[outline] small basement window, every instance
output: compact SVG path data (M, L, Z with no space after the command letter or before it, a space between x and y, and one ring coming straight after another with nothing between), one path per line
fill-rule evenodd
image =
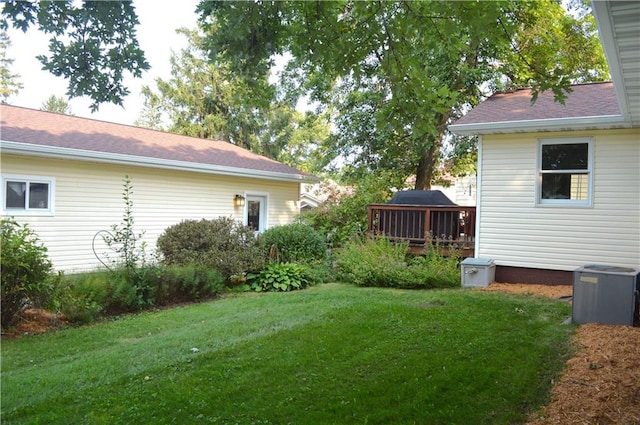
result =
M543 205L574 206L590 206L592 197L592 166L593 144L590 138L573 138L569 139L543 139L539 140L538 161L537 203Z
M53 201L54 179L50 178L15 176L3 176L3 212L8 215L18 215L49 214L53 212Z

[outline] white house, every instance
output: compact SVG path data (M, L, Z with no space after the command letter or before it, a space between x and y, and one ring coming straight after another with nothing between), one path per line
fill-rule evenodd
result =
M564 105L554 102L552 93L542 93L535 104L531 105L531 91L525 90L493 95L451 126L450 130L459 134L479 136L477 221L475 257L492 258L496 263L496 281L571 284L571 271L586 264L602 264L632 267L640 267L640 24L640 2L613 2L595 1L593 5L613 82L574 86Z
M134 224L135 233L145 232L144 239L153 251L158 236L168 227L186 219L211 219L222 216L231 217L260 231L273 226L290 223L299 211L300 184L311 176L293 168L225 142L200 139L129 126L0 104L0 131L2 217L13 217L20 223L27 223L37 234L46 247L55 269L70 272L94 269L100 265L92 249L95 234L121 222L124 214L123 182L126 175L131 180Z

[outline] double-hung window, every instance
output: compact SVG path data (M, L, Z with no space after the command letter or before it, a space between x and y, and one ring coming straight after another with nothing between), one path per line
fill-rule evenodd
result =
M23 176L2 176L2 191L3 213L7 215L26 215L49 214L53 213L53 202L54 178Z
M562 139L539 139L538 161L537 203L541 205L576 206L588 206L592 205L593 179L592 161L593 153L593 141L589 138L566 138Z

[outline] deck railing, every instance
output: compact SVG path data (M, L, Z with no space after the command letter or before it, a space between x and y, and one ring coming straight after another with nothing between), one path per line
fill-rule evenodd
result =
M458 206L433 206L389 204L370 204L368 208L368 234L374 236L384 236L392 240L408 241L410 246L417 247L423 247L429 244L454 247L468 252L474 248L476 207Z

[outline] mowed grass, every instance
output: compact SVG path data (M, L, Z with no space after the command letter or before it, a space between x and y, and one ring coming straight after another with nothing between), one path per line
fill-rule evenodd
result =
M570 315L570 307L562 301L468 290L405 291L330 284L290 293L245 294L196 305L129 316L91 326L2 342L2 424L189 424L193 423L250 424L522 424L528 412L544 404L553 380L571 351L569 340L574 328L560 323Z

